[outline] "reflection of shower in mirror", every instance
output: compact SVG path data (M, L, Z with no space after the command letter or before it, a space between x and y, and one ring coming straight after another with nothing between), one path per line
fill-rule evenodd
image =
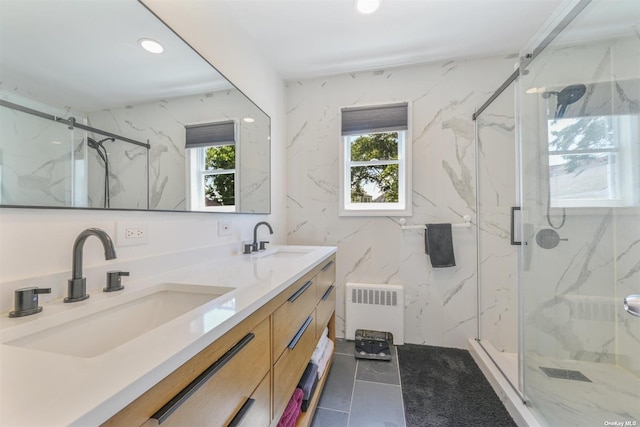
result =
M554 117L556 119L564 117L567 106L576 102L582 98L586 92L586 85L582 84L575 84L566 87L559 92L555 91L547 91L542 93L543 99L548 99L552 95L557 97L556 111Z
M87 136L87 144L89 148L95 149L101 159L103 163L105 172L104 177L104 203L103 207L106 208L110 207L109 172L109 167L108 154L106 149L103 145L104 142L109 141L113 142L116 140L110 137L97 141L93 138Z

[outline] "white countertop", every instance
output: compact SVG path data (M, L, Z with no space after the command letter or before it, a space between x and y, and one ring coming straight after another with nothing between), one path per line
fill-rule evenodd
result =
M293 283L336 251L336 247L294 246L280 246L281 249L301 250L305 253L291 257L232 255L211 257L212 261L202 262L152 275L136 278L135 263L130 264L132 278L124 278L125 290L113 293L91 292L89 300L65 305L60 298L48 303L42 313L24 318L10 319L6 317L0 320L0 426L95 426L101 424ZM82 318L96 309L140 294L161 283L173 283L231 287L235 289L144 334L95 357L77 357L4 344L19 337L46 329L56 324Z

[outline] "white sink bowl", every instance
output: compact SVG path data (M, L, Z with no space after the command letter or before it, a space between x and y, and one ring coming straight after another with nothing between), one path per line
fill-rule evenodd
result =
M36 350L85 358L95 357L136 338L196 308L209 302L234 289L229 287L219 287L179 284L163 284L153 287L150 291L138 297L126 301L45 329L4 343L2 344Z
M285 247L287 248L273 248L252 254L251 256L255 258L264 258L268 257L273 258L285 258L283 259L297 258L307 254L311 252L311 251L305 248Z

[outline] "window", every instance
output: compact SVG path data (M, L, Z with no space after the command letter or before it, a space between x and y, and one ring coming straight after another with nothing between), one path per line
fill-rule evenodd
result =
M235 137L236 122L232 121L217 122L186 126L186 142L188 169L188 209L197 210L223 212L235 212L236 180L236 144Z
M406 216L411 215L410 187L410 147L408 131L408 103L387 105L343 108L341 112L341 124L342 144L341 155L340 216L356 216L389 215Z
M628 206L637 204L638 194L638 117L634 115L606 115L600 116L554 119L548 121L550 207L593 207Z

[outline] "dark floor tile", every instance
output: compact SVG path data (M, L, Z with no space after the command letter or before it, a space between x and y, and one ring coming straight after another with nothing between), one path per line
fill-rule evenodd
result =
M405 427L405 422L404 411L401 386L366 382L357 380L355 384L349 422L349 427Z
M337 354L335 353L333 363L328 374L325 373L328 377L319 402L319 407L341 411L348 412L350 407L356 368L356 359L352 356Z
M346 339L342 338L337 338L336 341L336 346L335 353L342 354L353 355L354 353L355 344L354 341L347 341Z
M349 414L346 412L336 411L323 408L317 408L312 421L311 427L347 427L348 420Z
M400 385L399 371L395 347L391 350L392 360L388 361L363 359L358 359L356 375L356 379L366 381L383 383L387 384Z

